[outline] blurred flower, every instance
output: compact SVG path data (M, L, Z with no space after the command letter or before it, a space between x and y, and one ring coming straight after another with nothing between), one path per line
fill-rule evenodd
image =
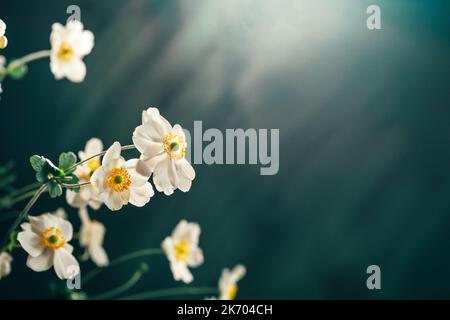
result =
M236 265L231 271L227 268L224 269L219 280L219 284L220 300L233 300L237 293L238 289L237 282L243 278L246 273L246 268L242 265Z
M109 260L107 255L103 247L103 243L105 232L105 226L101 223L90 219L88 212L86 207L79 209L79 215L82 223L80 231L80 246L87 248L84 255L85 259L90 257L95 264L100 267L108 266Z
M0 279L1 279L7 276L11 271L11 263L13 260L12 256L9 253L5 252L1 252L0 255Z
M53 214L58 217L62 219L68 220L67 219L67 215L66 211L62 208L58 208Z
M171 195L177 188L184 192L188 192L195 177L195 172L192 166L185 158L186 141L184 133L180 125L176 124L173 128L165 118L161 116L157 108L150 108L142 113L142 124L136 128L133 134L133 141L136 147L142 154L140 159L144 161L153 173L153 181L157 190L163 192L167 195Z
M66 194L66 201L73 207L78 208L82 208L88 205L95 210L99 209L102 204L102 202L96 189L91 185L85 185L77 192L73 190L67 189ZM74 174L78 177L80 183L89 182L93 173L101 166L100 157L95 157L78 166ZM85 150L78 153L80 160L84 160L102 152L103 150L103 144L101 140L97 138L92 138L86 142Z
M6 24L0 18L0 49L4 49L7 45L8 41L7 42L7 37L5 35L6 28Z
M123 205L130 203L139 207L143 206L149 202L154 193L152 186L148 181L151 173L143 161L136 159L131 159L127 161L121 156L121 146L119 142L115 142L107 151L102 160L102 164L94 173L91 178L91 183L100 195L101 199L110 210L120 210Z
M29 255L27 262L27 266L33 270L38 272L45 271L53 266L57 275L61 279L67 279L72 277L79 272L79 264L72 254L73 247L67 243L72 239L73 229L70 222L59 217L54 214L47 213L36 217L29 216L30 223L25 223L21 224L22 231L18 234L18 241L24 249Z
M54 23L52 26L52 31L50 37L51 46L50 65L51 70L57 80L61 79L65 77L73 82L80 82L84 80L86 73L86 67L83 61L83 57L90 53L94 45L94 36L92 32L87 30L83 30L83 24L79 21L75 20L71 20L64 26L58 23Z
M204 259L202 250L198 247L200 232L201 232L200 227L197 223L189 223L185 220L181 220L173 231L171 237L166 237L162 243L162 248L166 255L170 263L170 267L175 280L177 281L181 280L185 283L189 283L193 281L193 277L188 267L197 267L201 265Z

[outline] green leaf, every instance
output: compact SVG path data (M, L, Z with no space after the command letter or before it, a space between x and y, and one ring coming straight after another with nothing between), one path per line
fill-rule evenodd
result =
M48 180L47 185L49 192L51 198L55 198L61 196L62 194L62 189L61 185L54 181L49 181Z
M59 157L59 165L58 163L59 168L65 171L66 170L73 166L76 163L77 159L76 155L72 152L68 152L66 153L61 153Z
M41 171L45 166L46 164L46 160L44 157L36 155L32 155L29 160L31 165L33 169L37 172Z
M26 74L28 70L28 69L27 65L19 63L17 61L13 61L8 65L7 70L9 75L12 79L17 80L22 79Z
M42 170L38 172L37 172L35 176L37 181L43 183L47 181L48 180L48 176L46 172L44 171L46 170Z
M10 252L12 252L13 249L18 246L17 235L18 237L18 232L19 231L15 230L9 235L9 242L7 246L7 250Z

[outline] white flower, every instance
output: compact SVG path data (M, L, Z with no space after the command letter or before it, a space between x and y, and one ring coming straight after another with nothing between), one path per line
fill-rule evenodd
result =
M63 208L58 208L53 214L58 217L63 219L67 220L67 214Z
M224 269L219 280L219 289L220 295L219 300L233 300L237 293L238 289L237 282L243 278L246 273L246 268L242 265L236 265L231 271L227 268Z
M5 252L1 252L0 255L0 279L1 279L7 276L11 271L11 263L13 260L12 256L9 253Z
M95 210L99 209L102 204L102 202L96 189L91 185L85 185L77 192L73 190L67 189L66 194L66 200L72 207L79 208L85 207L88 205ZM78 178L80 183L89 182L93 173L101 166L100 157L95 157L79 165L74 173ZM80 160L84 160L102 152L103 150L103 144L101 140L97 138L93 138L87 141L84 151L79 151L78 155Z
M125 161L121 154L121 143L115 142L107 151L102 160L102 164L94 173L91 178L91 183L96 189L105 205L111 210L120 210L123 205L130 203L136 206L141 207L148 203L154 194L153 188L148 181L151 173L143 161L136 159L132 159Z
M105 232L105 226L101 223L90 219L86 207L79 209L79 215L82 223L80 231L80 246L87 248L84 255L87 259L90 257L95 264L100 267L108 266L109 260L107 255L103 247L103 244Z
M166 237L162 243L162 248L166 255L170 263L170 267L175 280L177 281L181 280L185 283L189 283L193 281L193 277L188 267L197 267L201 265L204 259L202 250L198 247L200 232L201 232L200 227L197 223L189 223L185 220L181 220L173 231L171 237Z
M0 49L4 49L7 45L8 41L7 42L7 37L5 35L6 28L6 24L0 18Z
M86 73L86 67L82 59L91 52L94 45L94 36L92 32L87 30L83 30L83 24L77 20L70 20L65 27L57 22L52 25L52 31L50 37L51 46L50 65L51 70L57 80L61 79L65 77L73 82L80 82L84 80Z
M79 264L72 254L73 247L67 243L72 239L73 231L71 223L53 214L48 213L35 217L29 217L30 223L23 223L21 226L22 230L18 235L18 241L24 249L29 255L27 262L27 266L33 270L39 272L48 270L53 266L57 275L61 279L66 279L71 278L79 272Z
M153 181L157 190L163 192L167 195L171 195L177 188L186 193L191 188L192 181L195 177L195 172L192 166L185 158L185 150L187 146L185 135L180 125L176 124L173 128L165 118L161 116L157 108L150 108L142 113L142 124L136 128L133 134L133 141L136 147L142 154L140 159L144 161L153 173Z

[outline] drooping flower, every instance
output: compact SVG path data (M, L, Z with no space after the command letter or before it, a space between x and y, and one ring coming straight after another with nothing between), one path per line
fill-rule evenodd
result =
M90 258L97 266L102 267L106 266L110 263L107 255L103 247L103 243L105 232L105 226L101 223L95 220L91 220L88 214L86 206L79 209L79 215L82 223L80 231L80 245L86 249L84 256L86 258Z
M219 280L219 290L220 294L219 299L222 300L234 300L238 290L237 282L245 276L246 272L246 268L242 265L236 265L231 271L227 268L224 269Z
M3 20L0 19L0 49L4 49L7 45L8 41L6 35L5 37L6 25Z
M27 262L27 266L33 270L39 272L48 270L53 266L57 276L61 279L69 279L79 273L79 264L72 254L73 248L68 242L72 239L73 229L70 222L59 217L54 214L49 213L34 217L29 217L30 222L21 224L22 231L18 234L18 241L24 249L29 255Z
M143 161L136 159L131 159L127 161L121 156L121 146L119 142L115 142L107 151L102 160L102 164L94 173L91 178L91 183L96 189L105 205L111 210L120 210L122 206L130 203L136 206L141 207L148 203L154 194L153 188L148 181L151 173Z
M157 190L163 192L167 195L171 195L176 189L186 192L190 190L192 181L195 177L195 172L192 166L185 158L185 152L187 145L185 135L180 125L171 126L165 118L161 116L157 108L150 108L142 113L142 124L136 128L133 134L133 141L136 147L141 153L140 159L144 161L153 173L153 181Z
M52 31L50 37L51 46L50 65L51 70L57 80L61 79L65 77L73 82L81 82L84 80L86 73L86 67L82 59L91 52L94 45L94 36L92 32L87 30L83 30L83 24L77 20L71 20L64 26L58 23L54 23L52 26Z
M10 274L11 270L11 264L13 260L12 256L9 253L5 252L1 252L0 255L0 279L4 278L5 277Z
M166 255L170 263L170 267L175 280L177 281L181 280L185 283L189 283L193 281L193 277L188 267L198 267L203 263L204 259L202 250L199 247L200 226L196 223L190 223L185 220L181 220L175 228L170 236L165 238L162 244L162 248Z
M102 202L96 189L91 185L85 185L77 192L73 190L67 189L66 194L66 201L73 207L78 208L82 208L88 205L95 210L100 209ZM93 173L99 168L101 164L99 156L91 159L78 166L74 174L78 177L80 183L89 182ZM103 151L103 144L101 140L97 138L93 138L87 141L84 151L79 151L78 155L81 160L85 160L98 154Z

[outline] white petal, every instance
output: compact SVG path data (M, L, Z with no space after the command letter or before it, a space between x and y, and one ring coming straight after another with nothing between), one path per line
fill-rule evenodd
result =
M79 152L79 156L80 160L83 160L90 157L100 153L103 151L103 144L101 140L97 138L92 138L86 142L85 150Z
M90 246L89 249L89 254L92 260L97 266L102 267L106 266L109 264L109 260L107 255L103 247L99 246Z
M68 242L72 239L73 235L73 229L72 224L68 221L58 217L56 217L57 219L57 223L56 221L55 227L61 230L61 232L64 237L66 242Z
M147 109L147 110L143 112L143 125L145 129L146 133L153 141L157 142L161 142L172 130L172 128L170 124L165 118L161 116L158 109L152 107Z
M133 142L136 147L140 153L144 154L146 157L151 158L160 154L164 152L164 148L163 144L160 140L156 141L152 140L146 132L146 130L143 125L137 127L133 133Z
M120 143L116 141L116 143L115 141L106 152L102 160L102 165L104 165L116 159L120 158L121 151L121 147Z
M90 181L95 190L100 193L104 191L104 189L106 178L106 173L104 168L102 166L95 171L91 177Z
M79 265L77 261L72 254L63 248L54 251L54 259L53 263L55 271L57 275L60 279L68 279L78 274L79 272Z
M168 154L164 152L160 154L151 158L148 157L144 155L141 155L140 160L144 161L144 162L151 171L153 172L155 168L160 162L169 160Z
M45 271L49 269L53 264L53 250L51 249L45 249L42 254L36 257L29 256L27 259L26 265L34 271L39 272Z
M204 260L204 258L203 253L201 249L197 247L196 247L192 249L191 250L189 255L187 258L187 264L191 267L197 267L203 264Z
M176 281L180 281L180 280L187 284L191 283L193 281L193 277L191 273L186 264L182 263L175 262L171 262L170 267L173 274L174 278Z
M153 188L149 182L146 182L143 186L135 187L131 187L130 190L130 195L129 202L133 205L139 207L141 207L148 203L154 194Z
M174 230L172 234L172 237L177 240L183 240L187 241L190 245L197 246L199 242L199 238L201 233L201 229L199 224L185 221L187 220L181 220L178 224Z
M153 181L157 190L160 192L164 192L167 195L171 195L176 188L178 178L176 172L174 161L168 158L164 161L162 161L157 164L154 170L153 177Z
M77 55L78 55L82 57L90 53L91 51L94 46L94 36L92 32L88 30L85 30L78 35L76 39L76 44L74 47L76 56Z
M64 71L64 73L68 80L69 80L75 83L78 83L83 81L86 75L86 67L84 62L79 58L74 58L69 62L68 62L63 65Z
M110 210L115 211L119 210L122 208L123 204L123 200L120 194L112 191L111 192L103 194L103 200L105 204Z
M21 231L23 232L19 232L17 239L23 248L30 256L35 257L41 255L45 248L42 244L41 238L36 234L34 232L26 231Z
M180 158L182 159L177 160L175 164L178 172L185 177L190 180L194 180L195 178L195 171L192 166L185 158Z

